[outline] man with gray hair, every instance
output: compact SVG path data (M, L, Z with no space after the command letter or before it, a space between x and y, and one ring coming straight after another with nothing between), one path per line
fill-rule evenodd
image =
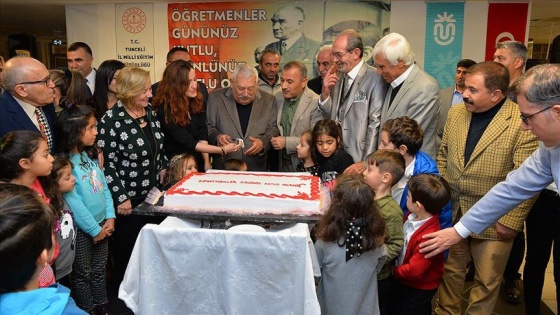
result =
M498 62L505 66L508 70L510 77L510 85L512 85L514 81L520 77L523 72L528 55L527 48L522 42L516 41L505 41L497 44L495 54L494 52L493 61Z
M342 129L344 150L351 155L356 164L352 167L362 167L366 156L377 148L379 123L382 103L385 97L386 87L380 76L376 74L375 69L370 66L363 60L364 52L363 42L357 31L350 29L339 34L333 43L332 50L334 64L324 78L322 90L319 101L319 108L324 114L339 123Z
M247 64L240 64L234 69L230 87L215 90L209 93L207 109L207 122L209 138L209 143L214 143L219 146L223 146L229 143L242 140L245 147L236 152L213 158L213 168L222 169L224 160L235 158L244 161L247 165L249 171L266 171L267 155L272 137L278 136L279 132L276 124L277 112L274 106L274 97L267 93L261 93L258 88L258 76L255 68Z
M435 159L437 150L436 146L438 117L440 107L439 88L436 81L416 64L414 60L414 54L409 43L404 36L397 33L390 33L377 42L373 50L374 62L377 72L390 86L384 101L381 114L381 125L389 119L407 116L417 121L424 132L423 144L421 149Z
M302 8L298 6L289 5L281 8L276 11L271 19L273 34L278 41L268 44L265 49L271 49L277 52L281 55L281 60L280 69L289 61L296 60L303 62L308 69L312 69L315 55L322 43L306 37L303 33L303 26L305 19L305 14Z
M46 67L39 61L35 59L27 57L15 57L10 59L6 62L2 73L3 83L5 90L0 97L0 138L7 134L8 132L18 130L29 130L41 133L47 142L51 152L54 152L55 145L54 132L55 109L53 103L55 86Z
M332 50L332 45L325 45L320 48L318 54L317 52L316 59L317 69L320 75L307 81L307 87L317 94L321 94L323 80L326 75L331 68L333 63L331 54Z

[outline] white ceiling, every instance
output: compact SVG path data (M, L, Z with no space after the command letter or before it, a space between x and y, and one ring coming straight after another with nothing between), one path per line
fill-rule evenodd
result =
M24 0L0 0L0 34L18 34L25 33L40 37L65 36L66 32L65 17L65 4L120 3L133 2L131 3L148 2L178 2L180 1L154 0L99 0L95 1L83 0L46 0L42 1ZM555 36L560 35L560 0L534 0L532 5L531 18L529 37L533 39L534 43L541 44L549 43ZM214 2L216 1L192 0L189 2Z

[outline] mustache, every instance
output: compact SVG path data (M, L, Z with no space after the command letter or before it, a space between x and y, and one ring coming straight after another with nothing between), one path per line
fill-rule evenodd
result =
M470 104L472 105L474 104L472 100L473 99L467 98L463 98L464 103Z

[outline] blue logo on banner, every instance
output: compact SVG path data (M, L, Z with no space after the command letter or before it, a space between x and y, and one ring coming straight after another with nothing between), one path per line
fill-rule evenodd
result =
M451 2L447 3L435 2L428 2L427 6L426 29L424 63L424 70L436 79L441 89L451 86L455 83L455 79L456 63L462 59L462 50L464 15L464 2Z

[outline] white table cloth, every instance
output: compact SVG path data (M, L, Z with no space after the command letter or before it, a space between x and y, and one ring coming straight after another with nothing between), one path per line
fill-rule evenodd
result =
M307 224L295 224L282 230L263 232L243 232L199 228L197 221L169 217L159 225L146 225L139 234L123 281L119 289L119 296L135 314L321 314L315 290L313 265L316 261L315 252L310 241Z

